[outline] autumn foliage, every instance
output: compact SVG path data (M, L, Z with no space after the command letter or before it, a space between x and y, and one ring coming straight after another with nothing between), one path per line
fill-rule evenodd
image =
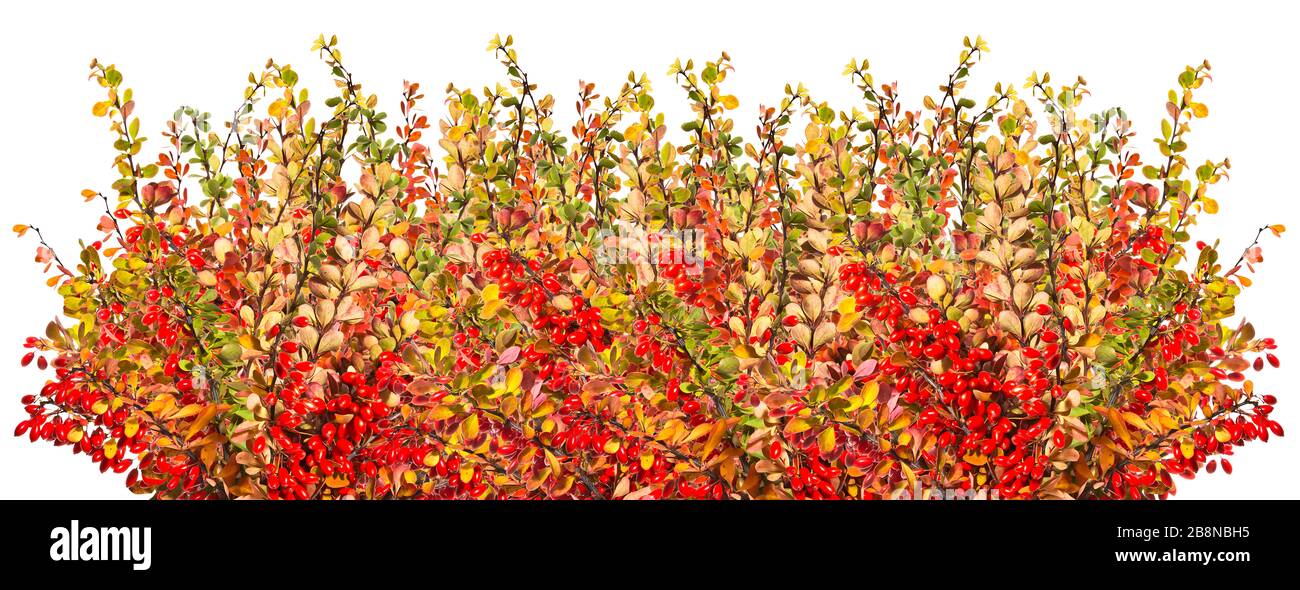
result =
M673 64L667 75L677 87L656 96L689 101L694 119L669 124L656 110L649 76L634 74L606 96L580 82L574 104L538 94L508 38L489 45L505 69L503 83L480 91L447 86L440 121L420 108L425 89L409 82L390 117L347 69L334 39L314 45L335 84L324 96L308 93L292 68L272 62L253 75L230 124L184 107L147 147L119 69L94 61L89 72L104 94L92 111L110 123L120 180L82 195L105 210L93 241L62 260L35 226L14 228L33 235L64 308L22 360L53 372L44 387L23 399L28 415L15 434L64 446L126 477L130 490L160 498L885 498L944 491L1009 498L1165 498L1179 479L1224 469L1237 447L1283 434L1270 414L1276 398L1255 389L1246 372L1277 364L1274 341L1229 318L1260 257L1259 238L1281 225L1234 237L1230 253L1188 237L1199 215L1218 211L1209 189L1228 175L1229 160L1194 163L1184 157L1192 125L1209 113L1194 93L1211 78L1208 62L1179 73L1148 160L1121 109L1084 115L1085 81L1056 85L1036 73L1022 86L998 84L986 101L964 97L969 71L988 49L970 38L937 93L910 107L856 59L844 71L862 101L839 111L791 85L778 105L746 108L724 89L731 59Z

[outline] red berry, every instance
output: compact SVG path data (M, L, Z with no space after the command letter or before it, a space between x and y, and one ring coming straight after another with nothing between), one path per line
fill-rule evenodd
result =
M779 440L773 440L767 448L766 450L768 458L775 460L779 458L783 451L781 443Z

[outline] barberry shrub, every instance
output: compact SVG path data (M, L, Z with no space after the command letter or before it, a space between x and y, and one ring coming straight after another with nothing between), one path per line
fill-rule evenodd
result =
M40 392L23 397L28 415L15 434L68 447L155 498L889 498L936 491L1007 498L1165 498L1179 478L1224 469L1237 446L1283 434L1270 415L1276 398L1255 390L1246 371L1277 364L1274 341L1228 319L1260 255L1263 227L1240 256L1188 238L1197 216L1220 207L1207 190L1228 175L1229 161L1193 163L1185 159L1191 125L1208 111L1193 95L1211 76L1208 62L1179 73L1155 142L1160 157L1146 164L1121 109L1076 116L1088 93L1083 79L1057 86L1046 73L1019 87L999 84L983 103L962 96L970 70L988 49L969 38L939 94L910 111L856 59L845 70L862 103L839 112L798 86L737 122L738 99L723 89L732 61L674 63L668 73L695 113L677 132L656 111L648 77L634 73L609 97L580 82L574 123L557 125L553 96L539 96L508 38L489 45L505 68L505 83L479 92L448 86L434 142L420 84L408 83L391 119L353 77L332 37L314 44L336 86L320 103L299 85L294 69L272 62L253 75L231 123L213 127L208 114L184 107L164 129L161 153L146 152L132 92L115 66L91 62L91 77L105 92L92 111L110 122L120 180L82 196L105 207L95 238L69 260L59 258L36 227L38 252L65 307L22 360L54 371Z

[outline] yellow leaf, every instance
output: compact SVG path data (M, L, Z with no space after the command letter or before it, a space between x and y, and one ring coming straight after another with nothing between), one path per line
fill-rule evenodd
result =
M786 435L791 435L806 431L812 428L812 425L806 418L797 417L790 420L785 427L784 431Z
M169 419L183 419L198 414L203 408L203 406L199 404L191 404L182 408L174 416L169 416Z
M498 310L505 304L502 300L495 299L487 302L481 309L479 313L480 319L488 320L493 318Z
M1102 447L1097 447L1098 451L1098 463L1101 468L1101 472L1104 473L1109 472L1114 463L1115 455L1108 447L1100 446Z
M878 381L870 381L864 386L861 394L863 400L862 405L865 407L874 407L878 396L880 387Z
M721 441L726 431L726 420L719 420L714 425L713 429L705 443L702 454L706 458L717 446Z
M848 314L854 312L856 308L856 299L853 297L847 297L840 301L837 306L837 310L842 314Z
M268 114L275 118L279 118L283 116L287 106L287 104L282 98L273 102L268 108Z
M206 444L199 450L200 459L206 467L211 468L216 459L217 449L218 448L217 444Z
M562 466L556 456L548 450L544 452L544 456L548 464L553 475L558 477L563 471ZM648 449L642 454L642 464L646 470L649 468L645 461L646 454L650 454L651 464L653 461L653 456Z
M165 393L159 395L144 408L144 411L155 414L166 410L174 405L175 398L170 394Z
M835 448L836 440L836 434L833 426L827 428L822 431L818 438L819 450L824 454L830 453Z
M939 302L942 300L943 296L947 294L948 290L948 283L944 278L936 274L932 274L927 280L926 285L927 294L932 301Z
M1180 425L1170 414L1168 411L1160 410L1158 419L1163 427L1168 430L1177 429ZM1193 406L1198 405L1194 403Z
M917 485L917 479L914 470L906 463L899 462L899 464L908 480L909 484L909 489L916 489Z
M1110 408L1106 414L1109 422L1127 446L1132 446L1132 441L1131 434L1125 421L1118 409Z
M738 108L739 102L737 98L733 95L725 95L720 98L722 103L728 110L732 110Z
M477 414L472 414L462 422L462 437L467 441L474 439L479 432L479 420Z
M982 454L974 453L969 453L963 457L963 461L973 466L982 466L988 463L988 457Z
M681 441L681 445L694 440L702 436L711 430L712 425L708 423L701 423L693 428L686 438Z
M204 428L216 417L218 408L214 403L206 406L193 422L187 431L185 439L190 439Z
M1131 412L1124 412L1122 415L1125 420L1126 421L1136 427L1146 431L1151 432L1152 428L1139 416Z

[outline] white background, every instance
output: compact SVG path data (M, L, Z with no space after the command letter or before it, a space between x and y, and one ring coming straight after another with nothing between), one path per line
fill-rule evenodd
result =
M514 35L522 63L543 92L557 96L557 118L568 126L579 79L614 93L631 69L651 74L657 106L678 124L687 116L684 95L664 73L676 57L709 60L728 50L738 70L725 83L741 101L738 130L750 130L757 104L776 104L785 82L804 82L813 96L844 110L856 104L856 91L840 73L850 58L869 58L878 83L897 80L912 109L951 72L964 35L983 35L991 47L966 92L981 103L996 80L1021 84L1032 71L1051 71L1055 83L1084 75L1093 93L1084 112L1122 105L1134 121L1145 157L1152 158L1167 91L1184 65L1210 59L1215 81L1199 95L1210 107L1210 118L1197 121L1190 139L1192 164L1229 155L1233 179L1213 188L1224 212L1203 217L1194 237L1224 240L1225 255L1235 256L1261 224L1288 223L1294 234L1264 241L1265 262L1253 288L1238 300L1238 310L1280 343L1284 368L1253 375L1260 390L1280 397L1276 418L1292 431L1291 437L1248 446L1233 460L1236 473L1207 475L1181 484L1179 498L1299 498L1295 468L1300 427L1300 400L1287 386L1296 382L1297 299L1300 221L1296 219L1297 126L1294 21L1281 2L964 2L674 2L460 2L446 7L427 2L365 2L206 2L201 8L160 3L98 2L67 6L47 0L6 5L0 44L4 136L0 141L0 213L4 316L0 334L0 498L129 498L120 476L103 475L85 457L13 437L10 429L24 417L18 398L41 387L46 375L18 367L24 337L39 333L61 306L32 258L36 242L7 232L15 222L41 226L57 251L72 259L78 237L93 239L100 210L78 197L83 188L107 189L114 177L110 132L90 111L102 90L85 78L91 57L119 65L135 95L149 154L157 153L162 125L181 104L212 111L214 123L238 106L249 71L259 70L268 57L293 65L320 102L334 90L309 45L319 33L339 35L345 61L356 77L394 115L403 78L423 83L431 120L442 117L441 94L447 82L476 89L503 79L503 71L485 48L494 33Z

